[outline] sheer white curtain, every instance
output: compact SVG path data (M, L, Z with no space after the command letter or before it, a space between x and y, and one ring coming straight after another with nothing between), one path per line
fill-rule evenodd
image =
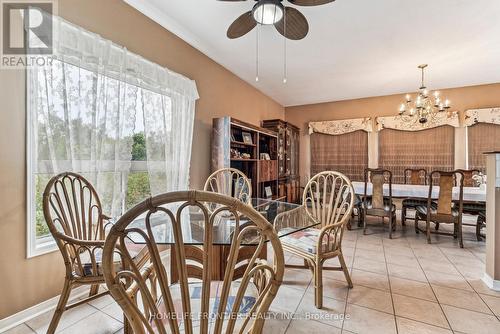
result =
M195 107L195 102L198 97L196 86L193 81L151 62L109 41L58 18L54 18L55 37L54 50L54 59L49 66L34 67L28 72L29 87L30 129L34 141L32 174L49 176L64 171L72 171L86 175L96 187L108 214L118 215L122 212L126 188L127 176L131 166L132 136L135 130L138 113L143 116L147 153L147 163L152 194L181 189L187 189L189 185L189 171Z

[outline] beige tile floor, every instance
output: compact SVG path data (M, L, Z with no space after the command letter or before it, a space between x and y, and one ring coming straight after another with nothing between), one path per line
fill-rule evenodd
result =
M394 239L390 240L387 231L375 224L371 226L367 235L363 235L361 230L348 231L344 237L343 248L353 278L354 288L348 289L341 272L330 272L324 273L324 308L318 311L314 306L314 289L311 283L311 275L307 270L287 269L284 282L271 308L277 314L294 314L293 320L280 318L268 320L264 332L273 334L354 333L384 334L395 333L405 334L418 333L466 333L475 334L500 333L500 292L491 291L482 283L481 278L484 270L485 244L474 240L473 228L465 228L465 249L460 249L453 237L433 236L431 245L427 244L422 234L416 235L410 222L403 230L399 224ZM105 297L68 312L64 315L59 327L59 333L83 333L87 334L118 333L122 331L122 312L110 297ZM51 311L6 332L10 334L45 333L51 315ZM300 259L287 255L287 263L303 263Z

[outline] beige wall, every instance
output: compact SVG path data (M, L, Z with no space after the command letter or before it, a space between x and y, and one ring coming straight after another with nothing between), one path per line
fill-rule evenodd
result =
M209 172L210 136L212 118L225 115L230 115L248 122L258 125L262 119L284 118L284 108L280 105L189 45L120 0L59 0L59 15L68 20L128 48L132 52L139 54L152 61L167 67L196 81L201 98L197 101L191 170L191 186L199 189ZM0 264L1 271L0 280L0 319L59 294L62 287L63 267L61 256L57 253L53 253L26 260L25 171L25 88L24 71L0 70L0 150L1 154L0 177L0 250L2 254Z
M304 182L304 177L309 171L309 138L307 124L311 121L334 120L369 117L385 116L389 116L397 114L397 109L404 97L403 94L394 95L316 104L292 107L285 108L285 117L287 121L301 128L300 159L300 172L302 176L302 182ZM479 108L496 107L500 106L500 83L498 84L484 85L441 90L442 94L451 100L453 110L460 111L464 111L468 109ZM371 134L370 147L373 156L370 157L371 167L375 167L377 158L376 153L378 149L377 146L376 134ZM464 147L456 147L456 159L455 163L457 167L465 167L465 152ZM460 142L464 142L465 131L462 129L458 129L457 133Z

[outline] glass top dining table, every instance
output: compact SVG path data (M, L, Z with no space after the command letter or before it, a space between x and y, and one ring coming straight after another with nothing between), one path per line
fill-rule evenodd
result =
M252 198L251 203L252 207L260 213L267 221L273 225L277 233L280 238L319 224L318 222L312 219L307 215L303 206L297 204L267 199L257 198ZM202 211L198 208L193 208L190 210L183 210L181 217L181 226L184 245L203 245L206 223ZM241 229L253 223L243 216L239 216L238 223L233 215L221 214L214 221L214 225L212 229L212 239L214 245L230 245L236 228ZM151 217L151 229L156 243L167 245L174 244L175 240L172 225L169 218L164 214L153 214ZM254 245L258 244L258 237L256 232L251 232L244 235L241 245ZM138 217L127 228L136 228L147 231L145 217ZM143 237L138 233L129 233L128 236L133 243L140 244L144 243Z

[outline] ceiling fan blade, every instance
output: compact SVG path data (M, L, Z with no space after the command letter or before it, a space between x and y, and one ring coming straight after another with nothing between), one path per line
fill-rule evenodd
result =
M294 40L299 40L304 38L308 34L309 26L307 20L303 14L296 9L292 7L285 7L285 17L281 20L274 24L279 33L289 39ZM286 30L285 27L285 21L286 23Z
M287 0L291 3L295 5L304 6L316 6L325 4L330 3L336 1L334 0Z
M230 26L227 31L227 38L233 39L241 37L249 32L255 27L257 23L253 17L251 11L248 11L236 19Z

